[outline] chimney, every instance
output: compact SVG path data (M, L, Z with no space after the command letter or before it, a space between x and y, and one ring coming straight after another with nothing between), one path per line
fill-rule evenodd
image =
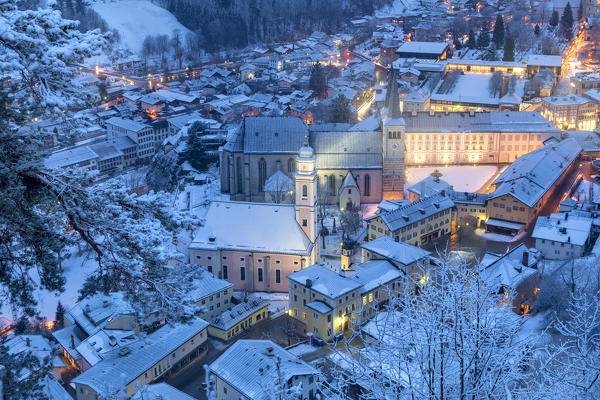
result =
M522 253L522 263L524 266L528 266L529 260L529 251L527 250Z
M441 196L444 197L446 196L446 191L444 188L441 192Z
M71 349L75 349L75 344L74 337L71 333L70 340L71 338Z
M430 109L429 112L429 116L433 117L435 115L435 111Z
M89 314L91 311L90 305L88 304L86 304L85 307L85 312Z
M469 116L472 117L476 116L475 115L475 111L474 110L470 110L469 112Z
M26 346L29 347L31 346L31 339L28 337L25 338L26 342Z

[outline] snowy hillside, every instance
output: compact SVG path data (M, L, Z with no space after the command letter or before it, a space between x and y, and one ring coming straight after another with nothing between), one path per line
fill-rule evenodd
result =
M142 45L144 38L148 35L167 35L171 37L173 31L178 29L184 36L189 30L179 23L175 17L168 11L148 1L140 0L127 0L113 1L107 0L103 1L99 0L91 4L94 10L104 19L111 29L117 30L120 35L122 45L137 53L141 50Z
M384 7L376 12L376 16L381 17L392 15L396 16L401 15L408 12L416 9L420 6L420 2L417 0L394 0L392 4Z

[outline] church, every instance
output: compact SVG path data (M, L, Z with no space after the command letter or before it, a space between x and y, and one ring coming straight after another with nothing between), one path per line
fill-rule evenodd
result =
M238 129L229 136L226 144L220 149L221 191L230 194L232 201L265 202L265 184L269 178L280 171L292 178L296 169L294 156L307 136L316 158L318 196L324 203L345 205L340 199L342 185L348 181L347 176L351 174L359 194L360 203L377 203L385 199L400 199L404 198L405 168L409 166L493 164L508 163L543 145L544 140L561 133L537 112L419 112L401 113L396 70L390 69L385 102L379 117L372 117L357 124L336 124L306 125L301 119L294 117L246 117Z
M289 154L294 164L295 204L285 204L227 201L213 201L210 205L203 225L195 233L193 240L188 247L189 262L201 266L217 276L234 284L236 290L275 292L288 292L287 275L320 262L320 235L317 224L317 183L316 158L313 150L306 141L299 148L294 158Z

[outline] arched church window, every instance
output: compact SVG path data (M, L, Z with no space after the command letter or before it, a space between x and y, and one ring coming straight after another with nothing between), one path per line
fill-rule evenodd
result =
M370 176L369 174L365 174L364 179L364 186L363 195L366 196L370 196L370 187L371 183L370 180Z
M307 185L303 185L302 188L302 196L305 200L308 196L308 194Z
M264 158L259 159L258 168L258 188L259 192L263 192L264 190L264 186L266 181L267 167L266 162Z
M335 195L335 189L336 183L335 185L336 178L335 180L335 175L331 174L329 178L329 191L331 195Z
M243 193L243 177L242 162L241 157L237 157L239 158L236 158L236 172L237 188L237 192L239 193Z
M288 173L294 173L295 171L295 162L293 158L289 158L288 161L287 165Z

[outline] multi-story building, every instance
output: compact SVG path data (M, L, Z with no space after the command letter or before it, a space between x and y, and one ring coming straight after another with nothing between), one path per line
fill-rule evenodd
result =
M303 146L293 164L296 169L295 180L295 204L282 204L215 201L211 203L206 214L204 225L197 231L189 248L190 262L200 265L216 275L233 283L237 290L286 292L288 288L286 275L313 264L319 260L319 233L317 225L317 174L315 166L316 161L312 148Z
M582 95L589 90L594 89L600 89L600 74L595 72L582 72L574 75L570 77L570 93L578 95Z
M291 353L282 348L270 340L238 340L208 367L209 372L214 378L214 390L217 400L237 400L241 399L254 400L261 400L265 398L265 393L270 393L279 398L287 398L288 390L293 386L300 386L300 393L292 397L301 400L313 400L317 398L317 388L320 372Z
M200 312L196 315L208 321L212 318L233 307L232 299L233 295L233 284L224 279L220 279L212 273L200 268L198 275L194 281L194 288L190 291L189 296L200 308Z
M549 144L525 155L516 160L495 179L493 183L494 190L489 196L487 203L487 229L513 234L518 232L524 228L540 214L544 207L560 187L562 183L571 176L572 172L576 169L581 147L575 139L570 138L557 143Z
M560 96L554 96L542 98L541 113L548 121L558 128L565 130L594 130L597 125L597 120L598 116L597 111L598 105L589 98L574 94Z
M470 225L477 227L481 226L487 219L487 201L490 195L481 193L461 192L449 191L449 195L455 204L455 209L454 220L458 228Z
M453 224L453 214L454 203L447 193L442 193L429 197L423 198L418 201L398 208L392 211L380 213L367 218L367 240L371 241L383 236L389 236L396 240L420 246L428 243L438 238L451 233Z
M75 378L71 381L75 386L76 400L91 400L113 398L124 396L130 397L138 391L139 387L162 379L200 357L206 354L207 348L206 344L208 323L200 318L195 318L187 323L169 324L163 326L154 332L132 342L126 346L118 347L116 339L108 344L114 348L104 354L102 360Z
M592 218L575 215L568 212L565 213L553 214L547 217L543 216L538 217L532 235L535 240L536 247L541 253L544 258L556 260L567 260L582 257L587 250L590 244L592 224Z
M128 137L136 143L137 147L137 158L142 162L148 162L155 153L155 139L154 130L151 126L135 121L116 117L112 117L106 121L107 132L109 141L124 136Z
M289 275L289 314L304 323L309 331L315 336L325 340L330 340L341 335L352 325L358 324L371 317L383 306L388 303L391 296L400 291L404 282L404 273L387 260L375 259L356 265L352 265L350 270L339 273L317 264Z
M252 326L269 318L268 303L264 301L256 300L241 301L242 302L234 306L229 310L225 311L211 319L209 323L208 334L224 341L230 340L245 331Z

